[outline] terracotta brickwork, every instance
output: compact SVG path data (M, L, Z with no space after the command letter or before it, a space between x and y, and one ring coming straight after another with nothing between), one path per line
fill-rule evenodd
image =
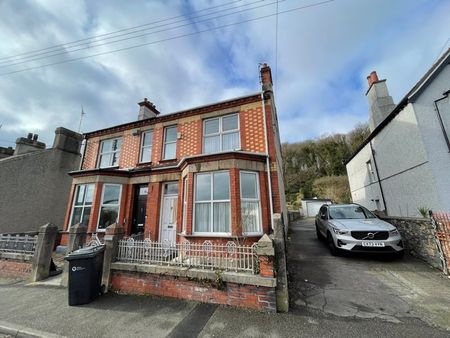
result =
M157 274L119 271L114 271L112 275L112 290L129 294L165 296L209 303L213 303L273 312L276 310L275 288L227 283L221 288L211 283L200 282L182 277L177 277Z
M92 138L87 141L82 165L82 169L91 169L96 167L97 156L98 152L99 143L97 138Z
M31 272L32 266L32 262L26 262L14 260L6 260L0 259L0 277L13 278L27 278Z
M152 153L152 162L156 164L161 160L163 153L162 155L163 147L163 142L164 130L162 127L158 127L153 130L153 134Z
M259 106L254 108L251 108L241 112L240 116L241 132L241 148L246 151L264 153L265 151L264 119L261 103Z
M120 157L119 162L119 168L135 168L139 161L140 143L140 139L139 135L132 135L131 131L126 131L122 137L122 145Z
M202 122L200 118L196 120L184 123L179 126L179 130L181 134L181 139L179 142L179 153L178 157L182 158L186 156L190 156L200 154L202 150Z

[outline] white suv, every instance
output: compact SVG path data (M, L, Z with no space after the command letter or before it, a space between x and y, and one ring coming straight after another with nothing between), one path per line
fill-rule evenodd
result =
M327 240L331 254L336 255L341 251L387 253L402 256L404 251L401 235L393 225L379 219L372 213L364 207L356 204L337 205L323 205L317 214L315 223L317 236L319 240Z

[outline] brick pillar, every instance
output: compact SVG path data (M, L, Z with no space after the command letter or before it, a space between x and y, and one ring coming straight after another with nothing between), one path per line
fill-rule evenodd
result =
M262 238L258 241L256 251L257 256L258 254L259 264L260 276L265 277L274 277L274 264L273 264L275 252L274 250L273 241L265 233Z
M79 224L76 224L69 229L69 240L67 248L66 255L80 248L82 248L85 242L86 238L87 227ZM61 280L61 286L67 287L68 283L69 264L68 261L65 261L64 264L63 272Z
M110 285L111 271L111 264L115 261L117 257L119 240L123 239L124 233L124 228L117 224L112 224L106 228L105 237L104 236L105 243L105 247L103 265L102 280L102 284L104 292L107 293Z
M49 223L40 228L38 236L38 240L36 245L36 249L34 254L31 274L30 278L32 282L39 281L48 278L50 270L50 265L52 257L52 254L58 230L57 226Z

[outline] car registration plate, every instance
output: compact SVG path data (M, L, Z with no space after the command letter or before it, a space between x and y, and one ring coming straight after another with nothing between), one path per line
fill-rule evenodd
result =
M365 241L363 241L362 244L363 247L385 247L385 246L384 242Z

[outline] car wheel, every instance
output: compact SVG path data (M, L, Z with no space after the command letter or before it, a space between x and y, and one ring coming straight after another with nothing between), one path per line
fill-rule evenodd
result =
M394 254L394 258L396 259L400 259L404 257L404 250L397 252Z
M330 253L334 256L338 256L339 254L339 250L336 246L332 237L331 233L328 232L327 235L327 240Z
M316 235L318 240L320 241L324 241L324 237L320 231L319 230L317 223L316 222L315 228L316 226Z

